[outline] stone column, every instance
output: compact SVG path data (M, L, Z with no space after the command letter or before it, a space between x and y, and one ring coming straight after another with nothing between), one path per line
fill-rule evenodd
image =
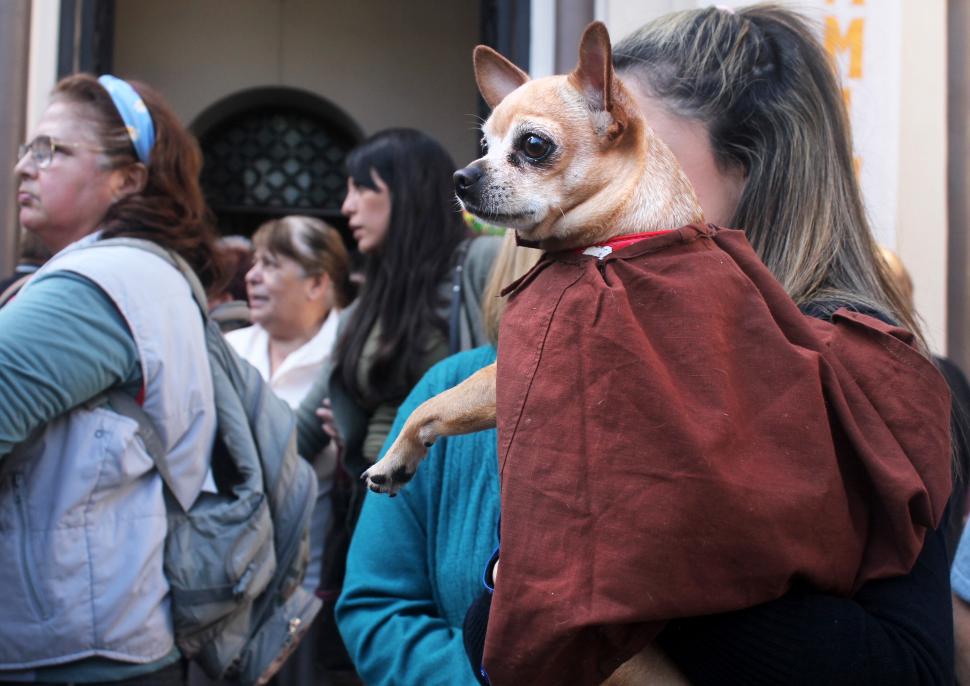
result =
M1 0L0 5L0 92L3 96L0 100L0 180L0 269L0 276L5 276L12 272L16 260L19 229L15 190L12 173L16 160L17 147L23 140L25 124L30 27L30 0Z

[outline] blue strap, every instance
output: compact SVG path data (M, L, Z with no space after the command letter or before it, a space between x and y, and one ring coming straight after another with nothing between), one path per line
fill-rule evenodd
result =
M155 141L155 128L150 114L143 100L129 83L112 75L103 75L97 79L109 94L126 127L130 138L139 160L146 165L150 162L150 153Z

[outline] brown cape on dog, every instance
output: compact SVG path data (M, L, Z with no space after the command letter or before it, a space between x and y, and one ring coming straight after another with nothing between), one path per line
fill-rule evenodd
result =
M728 611L775 599L797 582L840 595L851 594L868 580L907 573L921 550L925 530L938 524L950 491L949 393L931 362L912 348L910 333L843 308L828 323L803 315L756 255L741 232L692 225L623 247L602 260L574 253L549 255L513 286L501 327L497 384L497 412L501 482L501 569L491 609L484 664L493 685L597 684L652 639L667 619Z

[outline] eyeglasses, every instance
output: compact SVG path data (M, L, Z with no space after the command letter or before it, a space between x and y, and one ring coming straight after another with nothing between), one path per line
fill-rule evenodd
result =
M18 149L18 161L29 153L34 164L39 168L43 169L49 167L56 152L64 152L70 154L70 150L75 148L99 152L106 151L104 147L87 146L80 144L68 144L54 139L46 135L36 136L30 143L21 144Z

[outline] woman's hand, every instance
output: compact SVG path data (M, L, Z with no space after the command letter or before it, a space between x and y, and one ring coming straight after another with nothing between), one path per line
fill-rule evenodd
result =
M334 416L329 398L325 398L322 402L320 407L315 412L316 416L321 420L321 429L334 441L339 444L342 444L342 439L334 419Z

